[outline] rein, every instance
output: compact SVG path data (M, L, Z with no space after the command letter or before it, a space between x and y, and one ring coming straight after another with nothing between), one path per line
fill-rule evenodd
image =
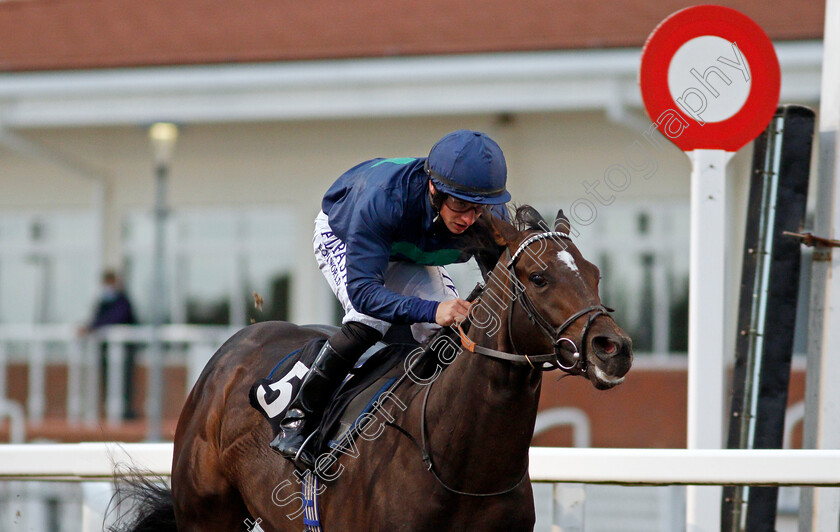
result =
M458 495L476 497L490 497L508 494L518 488L527 475L529 468L527 464L522 473L514 484L507 488L499 491L482 493L461 491L451 487L444 482L435 470L431 455L428 450L426 424L426 411L431 388L434 383L434 381L427 386L422 405L420 420L421 424L420 431L421 442L400 426L392 422L386 422L385 424L394 428L411 440L417 447L421 454L421 458L426 465L428 470L439 484L448 492Z

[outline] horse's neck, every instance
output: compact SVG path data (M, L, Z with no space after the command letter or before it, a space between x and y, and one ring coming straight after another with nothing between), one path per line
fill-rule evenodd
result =
M463 348L449 368L441 374L431 393L427 417L430 428L430 437L433 449L443 455L457 459L459 465L468 470L491 466L496 473L495 479L511 478L525 467L535 421L542 373L527 367L469 352ZM480 327L473 322L470 337L479 345L500 351L513 352L507 328L507 313L512 310L510 294L506 292L503 283L489 283L480 303L492 319L488 326Z

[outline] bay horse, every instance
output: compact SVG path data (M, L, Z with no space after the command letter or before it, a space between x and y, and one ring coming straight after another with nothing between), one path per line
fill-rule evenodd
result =
M320 497L320 524L325 532L450 530L509 531L532 530L535 522L534 500L528 474L528 452L534 430L543 371L552 367L586 378L598 389L608 389L622 382L632 363L631 341L600 302L598 291L599 273L568 237L568 220L559 212L552 232L536 210L523 205L516 212L515 225L486 215L487 230L503 253L469 313L469 333L462 328L444 328L441 334L458 352L432 352L429 377L404 379L393 392L405 409L391 408L394 429L382 426L376 438L358 439L355 457L342 457L340 478L324 483ZM267 374L278 360L322 333L285 322L264 322L247 327L230 338L209 361L186 400L176 428L171 489L150 487L137 519L119 530L171 530L197 532L252 530L256 522L264 532L300 531L305 528L299 510L302 500L293 464L271 451L268 445L273 436L268 422L248 403L249 386Z

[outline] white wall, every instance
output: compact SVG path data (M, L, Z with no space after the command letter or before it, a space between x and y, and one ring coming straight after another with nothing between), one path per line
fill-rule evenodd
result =
M301 257L295 276L293 319L303 322L316 321L329 309L330 297L311 257L310 221L317 212L321 195L339 174L362 160L378 156L424 156L436 139L455 128L483 129L499 142L506 154L509 170L509 187L516 202L558 206L567 210L579 198L587 198L600 209L607 208L586 192L583 182L596 183L603 197L614 197L615 204L688 198L690 166L686 157L674 146L658 136L659 148L633 127L611 122L600 112L518 114L507 116L487 115L362 119L234 124L188 125L182 128L171 167L169 201L172 208L219 206L273 206L294 211L300 220L294 253ZM118 266L121 255L120 223L126 213L152 209L154 189L151 158L145 128L101 127L16 131L21 136L82 161L108 175L104 239L104 264ZM0 209L38 210L43 209L91 208L95 203L95 183L44 162L26 158L0 146L0 189ZM728 269L733 303L737 296L750 152L748 147L730 163L732 243ZM624 153L636 143L644 145L656 162L648 178L628 167ZM629 170L630 181L623 190L613 191L604 183L604 172L616 163Z

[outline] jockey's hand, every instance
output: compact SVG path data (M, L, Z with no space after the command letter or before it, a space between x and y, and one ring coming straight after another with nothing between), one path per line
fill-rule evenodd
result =
M460 299L453 299L439 303L436 313L435 319L436 323L442 326L447 326L451 325L457 321L460 321L466 317L468 313L470 304L466 300Z

